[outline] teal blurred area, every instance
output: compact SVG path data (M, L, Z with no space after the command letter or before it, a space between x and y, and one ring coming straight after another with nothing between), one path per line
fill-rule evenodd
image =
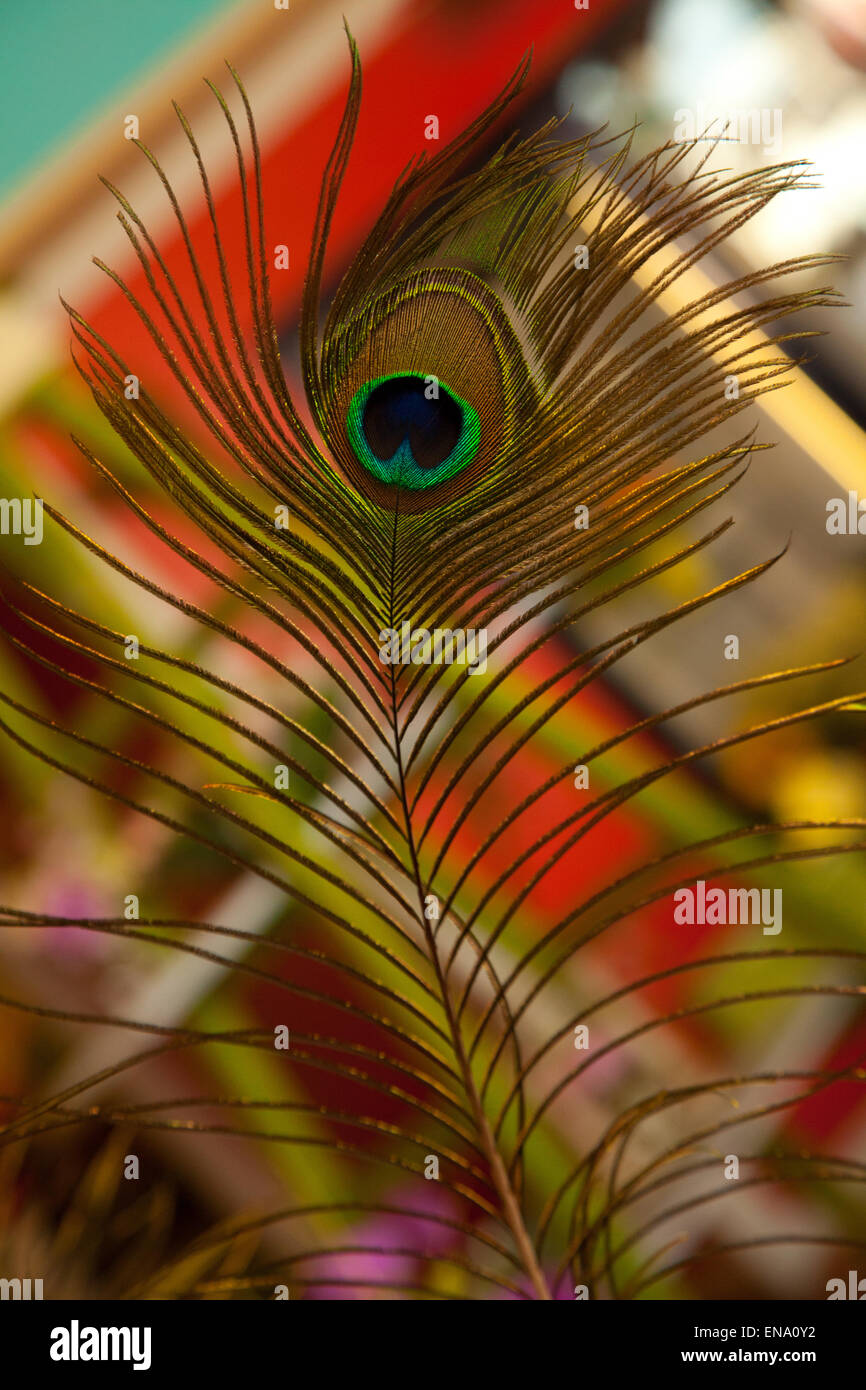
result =
M81 8L64 0L5 0L0 9L0 196L8 192L40 159L87 124L103 105L133 80L193 36L198 27L236 6L236 0L147 0L147 4L118 4L116 0L88 0L86 23L82 22Z

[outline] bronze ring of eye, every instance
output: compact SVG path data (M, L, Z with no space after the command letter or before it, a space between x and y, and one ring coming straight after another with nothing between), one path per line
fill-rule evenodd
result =
M474 408L435 377L406 372L368 380L353 396L347 414L347 433L353 449L364 467L381 481L421 491L457 474L477 455L481 434L479 417Z

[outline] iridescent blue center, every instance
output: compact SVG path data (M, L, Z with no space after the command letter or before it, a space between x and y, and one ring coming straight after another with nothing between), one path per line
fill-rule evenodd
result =
M427 488L452 476L465 467L477 453L480 440L480 424L477 411L435 377L412 373L376 378L366 383L353 397L347 415L347 432L354 451L365 468L383 482L402 485L415 490Z

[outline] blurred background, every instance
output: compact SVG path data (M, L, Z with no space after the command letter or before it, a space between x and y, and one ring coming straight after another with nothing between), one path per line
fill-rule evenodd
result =
M827 502L866 494L866 4L861 0L650 0L589 0L322 0L145 0L131 7L104 0L5 0L0 17L0 494L43 497L132 566L199 603L225 602L140 527L69 440L74 433L161 519L175 521L170 506L114 436L75 373L61 294L127 355L189 429L196 425L118 286L91 261L97 256L138 290L144 281L99 173L120 187L147 223L182 286L190 271L160 182L123 133L131 114L181 197L194 238L208 216L193 160L170 105L176 99L196 129L222 216L239 215L233 148L203 76L226 88L225 58L242 73L262 140L268 239L289 247L289 268L271 279L291 377L294 327L321 174L345 98L348 62L341 17L346 14L364 61L364 97L357 143L335 221L328 274L335 283L406 162L420 151L425 116L436 112L446 141L486 106L530 46L534 67L512 120L526 130L557 114L569 136L607 124L614 135L637 123L635 154L653 148L691 118L701 129L718 110L769 113L761 140L727 141L714 160L737 171L792 158L814 162L816 188L779 199L700 264L710 283L815 250L847 257L814 283L834 283L851 305L796 326L830 330L806 345L811 361L751 412L757 439L774 442L709 522L734 514L738 524L716 544L659 582L669 604L789 547L761 583L657 637L568 709L546 732L541 762L721 682L860 651L866 626L866 540L827 532ZM266 1141L281 1117L255 1114L256 1138L72 1126L0 1151L0 1273L55 1271L47 1296L107 1297L154 1273L153 1290L184 1293L243 1268L259 1236L220 1265L211 1255L180 1258L193 1237L240 1212L315 1202L348 1182L341 1156ZM237 922L265 934L284 910L268 887L96 795L4 739L0 746L0 903L60 917L114 917L131 893L162 917ZM692 836L709 837L754 814L784 819L866 816L866 723L840 713L719 757L643 796L608 821L591 861L568 865L523 929L533 932L573 872L588 891L610 871ZM273 1027L286 1010L273 988L115 935L0 927L1 994L56 1009L216 1030ZM866 1049L866 1022L851 1001L816 997L672 1025L586 1080L551 1116L551 1146L579 1150L641 1083L747 1056L754 1067L843 1067ZM122 631L148 631L193 661L208 656L228 679L253 678L237 658L59 534L51 544L26 549L18 536L0 536L1 592L18 576ZM124 1031L63 1025L8 1006L0 1009L0 1097L52 1095L102 1067L121 1064L141 1043ZM321 1101L320 1083L259 1052L213 1047L204 1055L150 1062L86 1093L96 1103L119 1093L128 1107L168 1095L267 1095L275 1101ZM777 872L786 892L785 945L866 946L866 867L856 854ZM656 1297L819 1297L843 1257L817 1246L796 1259L774 1250L747 1251L684 1271L646 1291ZM31 634L3 604L2 687L14 697L159 763L161 737L52 675L9 640ZM769 713L864 686L861 662L816 684L710 705L622 748L607 770L611 779ZM626 976L662 970L690 953L738 948L738 928L705 928L684 947L659 905L631 917L610 945L599 945L573 987L575 1000L613 989ZM858 1192L801 1194L761 1190L741 1196L734 1216L710 1203L689 1220L691 1249L781 1218L799 1229L830 1214L841 1228L864 1228ZM757 1142L864 1156L863 1088L845 1082L782 1114ZM622 1005L619 1026L693 1003L702 985L688 973ZM464 1293L455 1270L431 1263L410 1275L438 1292ZM120 1189L118 1154L142 1153L148 1181ZM661 311L674 313L707 285L684 276ZM619 606L619 628L649 612L644 591ZM275 1258L297 1235L269 1230L265 1247ZM588 646L611 630L600 616L578 634ZM727 634L740 637L735 677L722 653ZM283 692L255 667L256 688L269 700ZM803 964L785 979L819 980L823 965ZM158 1284L162 1257L175 1258L171 1285ZM314 1214L305 1221L312 1245L323 1233ZM374 1245L382 1231L354 1221Z

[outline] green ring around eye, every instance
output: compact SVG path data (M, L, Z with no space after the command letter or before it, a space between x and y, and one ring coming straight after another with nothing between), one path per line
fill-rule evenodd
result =
M442 382L437 380L438 396L428 402L427 388L436 378L418 373L396 373L369 380L356 392L349 405L346 420L348 439L359 461L375 477L384 483L401 485L413 490L423 490L454 476L470 463L478 451L481 436L480 419L475 409ZM404 434L390 457L384 458L372 446L367 434L376 432L373 425L390 432L391 440ZM417 427L427 436L423 444L429 457L420 462L415 458L409 432ZM447 443L455 435L454 442L443 458L429 458L437 452L436 430ZM372 405L376 418L371 422L367 409L375 395ZM381 387L389 387L390 391L383 393Z

